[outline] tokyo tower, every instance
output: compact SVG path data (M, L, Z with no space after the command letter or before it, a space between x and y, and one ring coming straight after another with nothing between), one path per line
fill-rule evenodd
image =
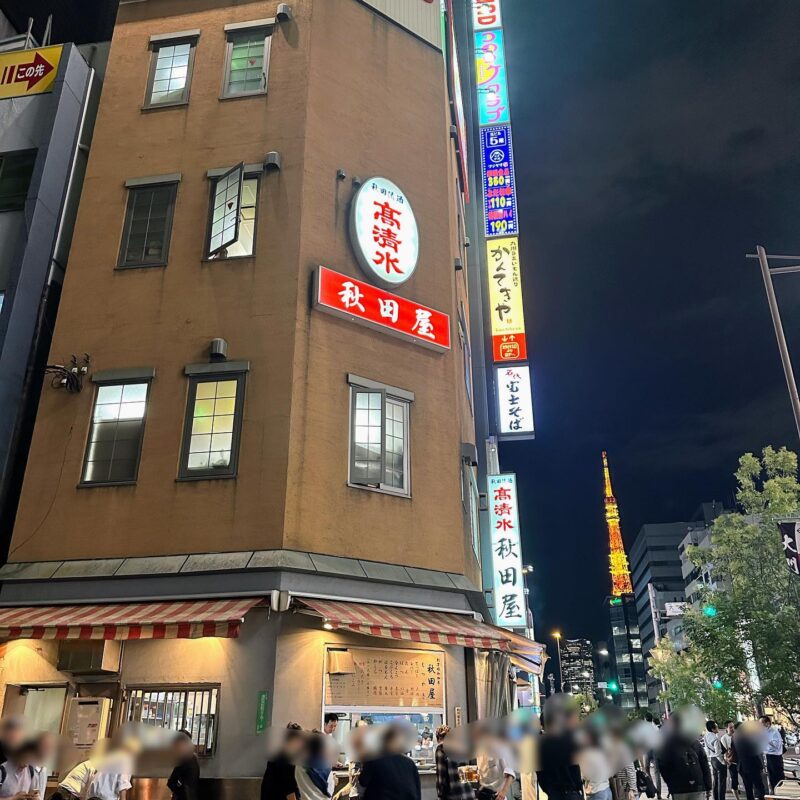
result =
M628 561L624 548L620 527L620 519L618 505L612 489L607 454L604 450L602 454L604 477L604 497L605 515L609 534L610 564L610 569L612 580L612 595L617 598L625 594L631 594L633 591Z

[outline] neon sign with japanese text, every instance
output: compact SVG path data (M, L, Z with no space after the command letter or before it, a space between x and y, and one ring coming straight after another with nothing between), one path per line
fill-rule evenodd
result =
M510 473L487 476L492 556L494 609L496 625L509 628L527 628L527 616L516 482L516 476Z

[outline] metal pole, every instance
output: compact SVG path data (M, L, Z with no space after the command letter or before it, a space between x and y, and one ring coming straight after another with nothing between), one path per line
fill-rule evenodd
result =
M561 660L560 643L560 636L556 637L557 645L558 668L559 676L559 692L563 692L563 677Z
M757 246L757 252L768 301L770 311L775 331L782 363L786 379L798 435L800 438L800 400L787 346L773 285L772 278L765 249L761 246Z

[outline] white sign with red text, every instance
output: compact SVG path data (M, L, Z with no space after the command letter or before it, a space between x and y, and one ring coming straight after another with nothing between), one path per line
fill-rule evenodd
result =
M473 25L475 31L501 27L502 23L501 10L500 6L501 0L472 0L473 18Z
M369 278L383 286L396 287L406 282L415 272L419 256L419 232L415 216L409 200L399 187L391 181L382 177L373 177L366 180L359 189L352 202L350 218L350 236L359 264Z

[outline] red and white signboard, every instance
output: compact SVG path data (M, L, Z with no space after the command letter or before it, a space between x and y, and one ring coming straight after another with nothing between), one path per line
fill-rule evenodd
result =
M417 343L430 348L441 351L450 349L450 319L448 315L361 281L320 266L315 274L314 305L320 310Z
M501 27L502 23L500 4L501 0L472 0L473 18L473 23L475 31Z

